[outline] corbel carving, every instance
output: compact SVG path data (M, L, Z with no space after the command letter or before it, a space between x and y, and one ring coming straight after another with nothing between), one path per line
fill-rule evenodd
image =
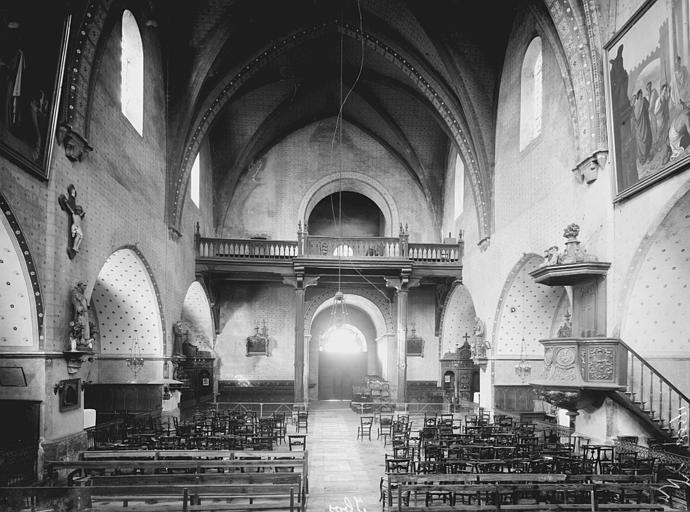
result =
M83 157L93 150L86 139L72 129L70 125L66 123L62 123L58 126L57 139L58 143L64 147L65 155L71 162L79 161L78 162L82 161Z
M590 184L597 180L599 172L606 165L608 158L608 150L598 150L580 162L576 166L572 171L576 177L577 180L582 183Z

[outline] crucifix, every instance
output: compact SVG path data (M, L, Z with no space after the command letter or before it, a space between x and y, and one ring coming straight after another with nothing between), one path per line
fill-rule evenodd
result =
M463 337L462 335L462 337L465 341L465 343L468 343L470 337L468 333L466 331Z

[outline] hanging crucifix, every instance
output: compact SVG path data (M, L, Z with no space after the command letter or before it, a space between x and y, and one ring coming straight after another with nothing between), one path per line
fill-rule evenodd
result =
M61 208L69 215L70 221L70 232L67 251L69 259L73 259L80 250L80 245L83 239L83 232L81 226L81 222L85 215L82 205L75 204L77 195L76 188L72 183L68 187L68 196L61 194L58 199Z

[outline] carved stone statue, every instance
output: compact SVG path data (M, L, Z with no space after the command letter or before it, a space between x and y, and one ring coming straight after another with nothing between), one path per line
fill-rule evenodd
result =
M485 326L482 320L477 316L475 318L474 332L474 336L477 338L483 338L485 334Z
M561 257L558 246L552 246L545 250L544 260L540 266L545 266L556 265L560 263Z
M174 339L173 346L173 356L180 356L184 355L183 346L184 342L188 341L189 331L185 328L184 323L180 320L179 320L173 324L173 335Z
M486 350L491 348L489 343L484 339L485 335L485 323L476 315L473 334L475 338L472 348L472 357L475 359L486 359L487 357Z
M572 336L572 328L571 315L569 311L565 311L567 312L563 315L564 322L559 328L557 332L557 337L562 338L567 338Z
M85 283L79 282L73 288L71 294L71 299L73 307L73 319L70 323L70 334L71 350L93 350L93 339L90 333L90 327L88 315L88 301L84 294L86 287Z

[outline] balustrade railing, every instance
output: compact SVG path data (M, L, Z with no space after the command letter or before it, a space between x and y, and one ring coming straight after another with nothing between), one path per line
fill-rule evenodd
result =
M690 399L685 395L640 355L622 341L623 346L628 350L627 391L631 399L655 421L659 423L659 427L669 429L669 433L675 438L677 444L688 447L688 413L690 406Z
M197 244L197 255L200 257L219 257L241 259L290 259L298 256L298 243L294 241L270 240L238 239L223 239L199 237Z
M309 235L304 238L304 256L355 258L407 258L405 246L401 243L399 238L387 237L330 237Z
M408 248L409 258L414 261L438 263L455 263L461 261L461 251L459 245L418 243L410 243Z
M266 260L287 260L299 257L372 259L407 259L419 262L457 265L462 259L462 242L454 244L426 243L408 243L407 234L396 237L332 237L300 234L297 241L276 240L230 239L213 238L197 236L196 241L197 258L255 259Z

